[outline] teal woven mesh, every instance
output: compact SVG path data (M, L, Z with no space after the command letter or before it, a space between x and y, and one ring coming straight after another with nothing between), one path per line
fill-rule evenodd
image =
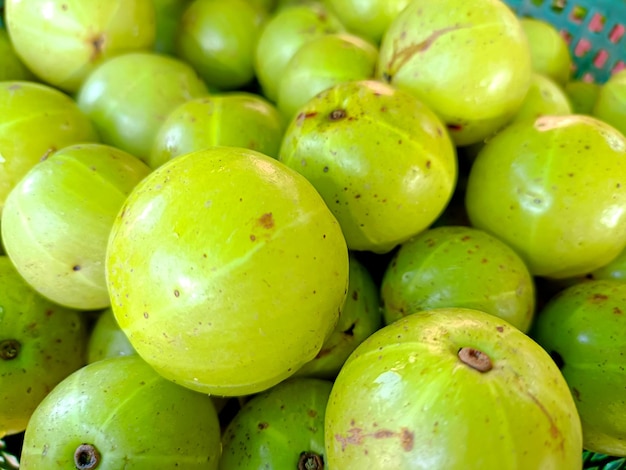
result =
M626 0L504 0L519 16L525 16L544 20L554 25L568 42L575 66L574 77L588 81L603 83L609 78L611 74L626 67Z

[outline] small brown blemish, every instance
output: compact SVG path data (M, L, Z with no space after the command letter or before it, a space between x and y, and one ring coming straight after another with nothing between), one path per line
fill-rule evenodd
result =
M264 228L266 229L270 229L274 227L274 223L273 216L271 212L267 213L264 213L258 220L259 224Z
M608 299L608 296L603 294L602 294L597 293L593 295L591 299L592 302L600 302L604 301Z
M100 58L103 52L104 47L106 39L106 37L103 33L99 33L88 40L90 45L93 49L90 58L90 60L94 62Z
M68 10L68 6L67 4L63 4L62 3L61 8L63 11L67 11Z
M48 159L53 153L57 151L57 148L53 146L52 146L48 148L44 154L40 159L40 161L44 161Z
M329 171L329 168L330 167L326 166L323 168L323 172L326 173Z
M497 326L496 329L498 332L502 332L504 331L504 327L502 326Z
M307 412L307 415L312 418L315 418L317 415L318 414L316 410L309 409Z
M337 121L346 118L347 114L345 110L343 109L334 109L329 115L329 119L332 121Z
M256 240L256 236L253 234L251 234L249 238L250 238L250 240L254 242Z
M458 352L458 356L461 361L465 364L474 369L480 372L487 372L493 368L493 365L489 356L483 352L474 348L468 347L462 347Z
M149 314L148 312L144 312L143 315L145 319L148 319L149 318Z
M402 447L404 451L408 452L412 450L414 446L414 433L410 431L406 428L402 428L400 435L401 443Z
M175 289L174 291L174 295L175 297L179 297L180 295L180 293L178 289Z
M457 132L462 130L463 128L463 126L459 124L454 124L452 123L447 125L447 128L452 131L456 131Z
M74 265L72 268L73 271L79 271L81 270L81 266L79 265Z
M353 291L352 295L352 299L356 301L358 300L358 291L354 290L356 291Z
M618 307L614 307L613 309L613 313L619 315L620 315L624 312Z
M259 430L263 430L269 427L269 424L266 422L260 422L257 427L258 427Z
M572 394L577 401L581 401L580 394L579 390L577 388L573 387L572 390Z

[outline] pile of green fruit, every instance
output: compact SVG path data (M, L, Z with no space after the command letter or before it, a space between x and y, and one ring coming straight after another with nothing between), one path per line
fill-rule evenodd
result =
M605 85L573 80L569 47L556 29L544 21L519 17L501 0L8 0L0 3L0 320L0 440L0 469L333 469L626 469L626 71L617 71Z

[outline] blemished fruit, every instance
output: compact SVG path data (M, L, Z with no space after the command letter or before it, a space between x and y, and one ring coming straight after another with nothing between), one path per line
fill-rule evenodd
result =
M345 300L339 320L331 335L325 342L316 357L301 368L293 375L305 377L315 377L330 380L334 379L345 362L354 349L364 340L382 326L382 316L379 305L380 303L378 289L367 269L358 260L355 255L351 254L349 260L349 275L348 294Z
M90 363L111 357L132 355L136 353L127 337L116 322L113 312L110 307L100 313L90 333L87 348L87 362Z
M30 70L25 66L15 51L6 30L0 27L0 81L34 80L34 76Z
M375 44L379 44L384 34L391 23L395 18L410 2L410 0L326 0L326 3L332 12L334 12L342 23L353 33L365 38Z
M293 375L302 365L315 357L334 328L345 299L348 282L348 251L339 224L314 188L304 177L272 158L251 150L233 147L213 147L177 157L151 172L131 193L115 221L109 242L106 266L108 285L116 319L139 354L164 377L197 391L225 396L245 395L262 391Z
M323 4L318 2L309 2L305 4L289 6L271 16L263 27L256 46L254 60L254 68L264 96L273 102L277 101L280 80L284 70L289 61L301 46L311 40L326 34L343 32L345 28L333 14L329 12Z
M7 0L5 5L7 26L14 48L26 65L39 77L47 83L71 93L76 92L89 74L102 62L109 58L131 51L152 49L155 39L155 10L152 0L68 0L60 1L38 0Z
M137 470L169 468L217 470L220 453L220 428L215 407L209 397L174 384L160 376L137 355L105 359L85 366L60 382L36 409L26 430L20 468L25 470L89 469L114 470L123 466Z
M82 112L71 98L58 90L46 85L25 81L0 81L0 152L1 156L0 175L0 211L4 205L6 197L13 187L23 178L26 173L42 159L51 155L56 151L68 145L85 142L98 142L99 138L95 129L89 118Z
M557 279L584 275L609 263L622 251L626 243L626 139L618 130L592 117L580 115L564 116L544 116L534 121L525 121L509 126L487 142L478 155L469 173L466 197L466 208L472 225L496 236L511 246L523 258L533 275Z
M550 300L539 313L530 335L548 351L559 367L572 392L582 423L584 449L615 456L626 456L626 403L624 399L626 359L624 355L626 350L626 283L614 280L583 281L562 291Z
M273 105L258 95L244 92L229 92L190 100L180 105L171 112L161 126L155 138L150 158L150 165L155 168L176 156L214 146L231 146L247 148L277 158L285 126L283 117Z
M324 91L308 101L291 121L285 133L279 158L283 162L306 177L320 193L340 224L350 249L384 253L428 227L443 210L449 201L456 182L457 166L455 149L443 123L427 106L410 94L380 82L368 80L341 83Z
M530 87L526 96L520 107L513 118L512 122L518 122L524 120L534 120L542 116L550 115L554 116L559 115L567 115L572 114L572 108L568 97L564 90L555 82L551 78L537 73L533 73Z
M477 309L501 318L524 332L530 328L535 312L535 289L533 279L523 261L515 251L503 242L483 231L469 227L444 226L427 230L403 244L397 252L385 272L382 282L381 293L385 323L390 323L418 311L444 307L461 307Z
M308 101L312 99L319 93L335 85L351 81L371 79L374 75L378 52L375 46L357 36L345 33L327 34L311 40L301 46L289 61L285 67L279 83L277 103L278 108L288 120L293 118Z
M119 149L104 144L82 144L65 147L33 167L8 195L2 214L2 240L7 254L25 280L38 292L58 304L81 310L95 310L107 307L110 303L105 276L105 255L109 234L116 216L127 196L137 183L150 172L149 167L133 156Z
M559 85L563 86L570 80L572 69L572 59L568 45L564 38L559 32L556 27L546 21L541 19L524 17L519 20L529 43L531 56L531 62L533 70L537 73L547 76L553 80Z
M324 420L327 402L333 385L331 381L309 378L291 378L250 399L229 424L223 434L222 442L223 450L219 470L276 469L289 469L320 470L324 469Z
M197 97L206 96L208 92L206 85L198 76L190 65L176 58L161 54L145 52L124 54L104 62L89 75L80 89L76 99L79 107L94 123L104 143L117 147L143 160L148 161L155 137L161 125L171 111L184 102Z
M613 126L626 136L626 70L623 70L611 76L609 80L600 87L597 99L592 110L592 114L596 117Z
M193 0L182 15L176 37L176 51L178 56L194 67L209 86L229 90L238 88L251 82L254 77L254 57L259 35L267 14L264 10L244 0Z
M449 308L424 311L407 316L379 330L362 343L349 358L335 381L327 407L325 425L326 461L329 467L345 470L368 468L469 470L534 469L580 469L582 446L581 423L567 383L550 357L537 343L505 321L478 310Z
M24 431L32 413L44 397L62 380L85 364L85 352L87 340L86 318L83 313L65 308L51 302L34 291L23 279L6 256L0 256L0 438L8 434L16 434Z
M528 42L518 19L505 3L498 0L413 0L394 20L386 31L380 46L377 77L399 88L410 92L423 101L447 124L454 142L460 146L476 143L496 132L511 119L521 104L530 85L531 75L531 60Z

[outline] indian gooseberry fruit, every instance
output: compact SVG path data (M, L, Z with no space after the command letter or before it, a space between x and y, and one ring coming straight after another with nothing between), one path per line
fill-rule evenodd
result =
M114 470L123 466L138 470L162 468L217 470L220 453L220 426L215 408L209 396L178 386L160 376L136 354L105 359L85 366L64 379L37 407L26 429L21 459L21 470L42 469Z
M135 157L117 148L101 144L77 144L63 148L33 167L8 195L2 215L2 240L7 254L25 280L42 295L61 305L80 310L96 310L109 307L110 299L105 278L105 255L109 234L119 209L134 186L150 172L149 167Z
M583 444L585 449L603 454L622 457L626 456L626 404L623 391L626 387L624 352L626 348L625 310L626 306L626 282L614 280L595 280L579 282L553 296L539 313L530 335L552 356L568 384L573 395L582 424Z
M594 116L613 126L626 136L626 69L612 75L607 82L600 87L597 99L594 105L592 112Z
M251 398L239 411L224 431L222 441L223 450L219 470L245 470L253 468L312 470L321 470L325 469L324 420L327 402L332 388L332 382L313 378L290 378L266 391Z
M496 236L513 248L523 258L533 275L559 279L584 275L609 263L623 250L626 243L626 138L618 130L595 118L581 115L544 116L532 121L523 121L509 126L487 142L479 153L469 173L466 195L466 209L472 225Z
M601 85L594 82L588 82L580 80L571 80L565 85L564 89L569 98L574 113L579 114L592 115L596 100L597 101Z
M99 314L90 332L87 347L87 362L90 363L111 357L131 355L136 353L127 337L116 322L113 312L111 308L107 308Z
M476 143L496 132L511 119L521 104L530 85L531 73L531 59L528 41L517 17L505 3L499 0L413 0L391 23L381 42L376 77L401 89L409 91L424 102L447 124L454 142L460 146Z
M337 322L348 285L348 251L340 226L315 189L305 178L278 161L255 151L236 147L211 147L203 150L179 156L160 166L139 183L127 199L114 223L109 241L106 264L108 285L116 320L140 355L164 377L197 391L224 396L237 396L260 392L284 380L317 355Z
M534 282L524 262L516 252L502 241L484 231L469 227L455 226L444 226L426 230L400 246L384 273L381 288L384 318L387 324L418 311L444 307L462 307L480 310L501 318L526 333L530 327L535 313L535 291Z
M396 246L425 229L434 221L447 205L455 187L457 172L456 151L443 123L426 105L409 93L377 81L366 80L340 83L322 92L307 102L290 121L283 139L279 159L306 177L322 196L340 224L350 249L380 253L388 252Z
M564 90L555 82L551 78L537 73L533 73L530 86L526 96L511 122L518 122L524 120L534 120L542 116L549 115L567 115L572 114L572 108L568 97Z
M329 468L347 470L368 468L404 470L433 468L450 470L553 469L580 469L582 446L581 424L572 396L565 380L547 352L525 334L502 319L478 310L459 308L442 308L414 313L380 329L358 346L337 376L327 405L325 427L326 462Z
M0 437L23 432L34 410L44 398L58 383L85 364L85 353L87 338L86 316L81 312L65 308L53 303L39 294L27 284L17 271L7 256L0 256L0 404Z
M15 81L19 80L30 81L34 81L35 78L31 71L26 67L15 51L7 31L0 27L0 81Z
M16 51L24 62L37 76L50 85L70 93L76 92L89 74L102 62L112 57L133 51L153 49L156 31L154 0L67 0L61 1L33 0L27 1L9 0L5 3L7 28Z

